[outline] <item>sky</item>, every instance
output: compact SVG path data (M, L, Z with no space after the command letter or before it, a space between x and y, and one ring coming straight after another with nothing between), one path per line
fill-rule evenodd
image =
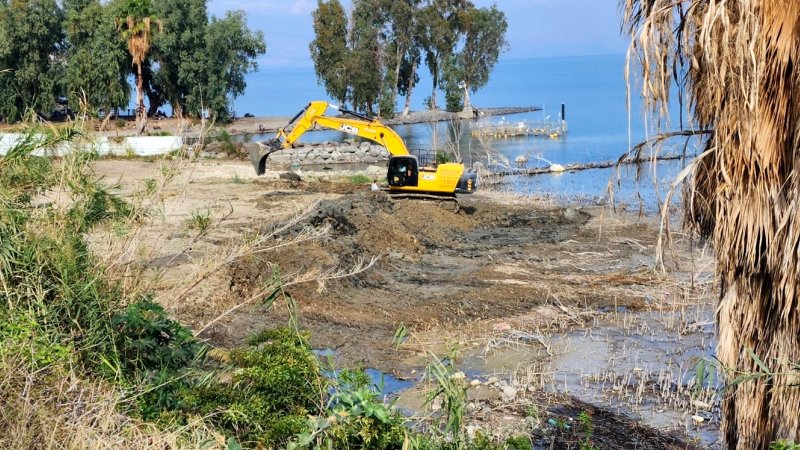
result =
M507 35L510 49L501 57L507 59L519 59L540 57L618 54L625 52L626 44L620 34L620 21L617 0L473 0L477 6L489 6L494 3L506 13L509 24ZM237 9L246 11L251 28L264 31L269 51L259 61L261 68L289 67L312 67L308 47L313 37L311 12L316 8L317 0L209 0L210 13L220 17L227 11ZM347 8L350 1L344 0Z

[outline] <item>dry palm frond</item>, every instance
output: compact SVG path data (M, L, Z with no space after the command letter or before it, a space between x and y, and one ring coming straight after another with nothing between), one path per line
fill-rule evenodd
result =
M678 83L679 101L688 98L697 128L714 130L705 144L704 158L695 164L686 190L686 223L713 242L716 251L721 292L718 319L720 323L719 357L724 365L739 373L760 372L756 354L773 373L792 374L791 363L800 361L800 319L797 314L800 277L800 193L798 149L800 142L800 73L795 69L800 52L800 1L787 0L621 0L627 31L632 39L627 59L641 65L641 92L652 114L665 118L673 82ZM776 439L800 440L800 389L789 386L798 382L787 374L768 379L757 379L731 387L727 393L723 410L723 431L729 448L765 448Z

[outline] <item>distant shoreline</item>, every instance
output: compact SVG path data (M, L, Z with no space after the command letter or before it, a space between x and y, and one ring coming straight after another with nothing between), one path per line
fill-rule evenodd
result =
M233 136L257 135L274 133L286 125L292 117L286 116L268 116L266 117L248 117L238 118L230 123L213 127L215 133L222 129ZM191 139L200 137L203 132L203 124L196 120L182 120L174 118L157 119L149 118L145 136L179 136ZM434 111L413 111L407 116L396 116L395 118L382 120L384 123L391 126L405 124L431 123L458 119L458 113L438 110ZM87 124L104 137L132 137L137 136L133 119L123 119L118 121L110 121L107 125L105 130L99 131L100 121L94 120ZM480 117L489 117L538 111L542 109L534 106L517 107L477 108ZM0 133L19 131L20 124L0 126Z

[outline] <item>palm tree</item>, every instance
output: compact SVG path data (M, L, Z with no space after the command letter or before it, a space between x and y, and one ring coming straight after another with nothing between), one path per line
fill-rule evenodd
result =
M163 26L161 21L152 15L152 0L126 0L123 9L124 16L117 19L117 25L122 34L123 39L127 42L127 46L136 70L137 106L137 126L139 133L143 132L146 126L147 117L144 105L144 96L142 66L146 60L151 48L151 41L154 24L159 32L163 31Z
M715 250L720 293L717 317L719 325L718 357L731 376L723 401L722 433L729 449L767 448L776 440L800 441L800 379L797 365L800 361L800 75L797 65L800 54L800 2L793 0L621 0L625 27L631 38L629 58L640 61L643 75L642 92L655 114L664 114L673 81L690 102L696 127L713 130L705 143L705 151L693 163L693 172L685 190L686 223L704 237L710 238Z

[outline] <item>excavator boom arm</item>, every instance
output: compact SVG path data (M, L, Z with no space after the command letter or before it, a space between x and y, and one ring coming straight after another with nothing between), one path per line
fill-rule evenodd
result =
M313 129L315 125L325 128L340 131L367 139L384 146L391 155L396 156L410 155L401 137L393 130L376 119L371 120L367 118L344 110L340 111L357 116L357 119L326 116L325 112L330 108L339 109L323 101L316 101L311 103L302 111L283 129L278 132L276 138L282 148L287 148L291 146L306 132ZM289 132L284 131L295 121L295 127Z

